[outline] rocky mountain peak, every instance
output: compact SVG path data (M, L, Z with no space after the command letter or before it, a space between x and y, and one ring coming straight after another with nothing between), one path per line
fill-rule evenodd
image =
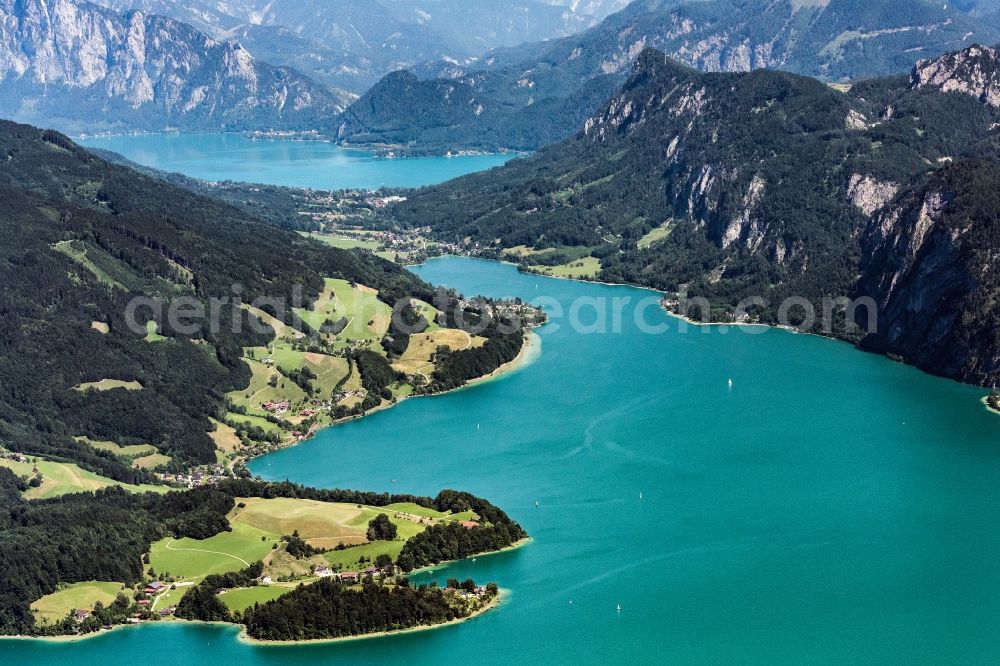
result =
M976 44L964 50L942 56L938 58L920 61L914 68L911 79L912 87L919 89L936 89L946 92L956 92L976 97L993 108L1000 108L1000 50Z

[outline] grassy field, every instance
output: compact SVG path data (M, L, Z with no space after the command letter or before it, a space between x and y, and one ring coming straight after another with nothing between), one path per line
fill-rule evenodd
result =
M45 499L75 492L92 491L115 485L120 486L131 492L168 492L165 486L123 484L83 469L74 464L40 460L37 463L37 469L42 475L42 484L36 488L30 488L22 494L28 499ZM19 476L32 477L36 474L32 471L36 465L30 462L22 463L7 459L0 459L0 466L7 467Z
M81 392L90 389L101 391L106 391L115 389L138 390L143 390L142 384L137 381L127 381L116 379L107 378L98 381L83 383L72 388Z
M409 504L401 504L383 508L287 498L241 498L229 516L233 529L204 540L166 538L154 544L150 554L150 565L156 573L196 582L208 574L240 570L260 559L268 563L273 556L277 567L290 557L282 551L274 551L272 547L283 536L298 531L301 537L314 546L332 549L340 543L359 544L343 550L331 550L317 560L341 565L347 570L359 570L358 560L363 556L373 559L382 552L397 558L406 539L422 531L434 521L462 519ZM384 512L397 527L398 536L396 541L367 543L365 534L369 520ZM298 566L299 573L308 573L308 562ZM276 574L287 575L289 567L284 566Z
M313 232L300 232L305 236L331 246L343 249L352 249L359 248L371 250L378 250L382 245L376 241L359 238L354 236L324 234Z
M171 457L160 453L154 453L152 454L138 457L133 460L133 464L138 468L151 470L161 466L165 466L171 461Z
M599 259L592 257L583 257L585 258L565 264L553 266L547 266L541 265L531 266L532 269L541 273L557 277L580 278L591 278L596 276L601 269L601 264Z
M268 314L262 310L244 304L243 308L269 326L274 330L277 337L280 338L292 334L294 330L283 322Z
M437 322L439 312L432 304L416 299L411 299L411 304L425 319L428 323L428 328L423 332L427 333L436 331L442 329Z
M94 441L84 437L75 437L76 440L87 444L97 449L113 453L118 456L132 461L134 466L144 469L154 469L159 466L168 464L172 458L159 452L154 446L145 444L122 446L110 441Z
M316 547L331 548L342 542L349 545L366 542L365 534L368 522L381 513L386 513L397 526L400 536L404 539L422 530L421 526L412 520L394 517L392 511L383 508L285 498L266 499L258 498L240 499L246 508L236 508L231 516L231 520L248 525L265 533L279 537L297 530L303 539Z
M407 502L400 502L387 505L382 509L389 511L409 514L415 516L424 517L439 520L446 518L449 514L444 513L428 507L424 507L418 504Z
M235 430L230 426L215 419L211 418L209 420L214 424L215 430L209 433L216 447L218 461L222 462L226 456L237 451L241 445L241 441Z
M110 452L120 457L129 459L133 459L154 454L157 452L157 448L149 444L142 444L122 446L110 441L95 441L83 436L73 438L78 441L85 443L99 450Z
M230 611L242 611L258 603L262 604L275 599L289 592L294 588L278 584L263 585L247 588L238 588L225 591L219 597Z
M238 571L263 558L269 553L278 536L268 534L251 526L236 522L231 532L224 532L204 540L166 538L153 544L150 554L150 566L158 573L186 579L199 579L209 574Z
M75 240L67 240L55 243L52 247L55 251L60 252L74 261L83 268L87 270L103 284L110 287L126 290L125 286L116 280L96 263L88 255L88 247L83 241Z
M667 223L655 228L641 238L637 244L639 250L647 249L656 243L665 239L669 236L672 228L670 222Z
M88 581L69 585L32 603L30 608L38 623L46 623L53 624L63 619L73 610L92 610L98 601L106 606L115 600L118 593L124 590L124 584L112 582Z
M411 336L408 348L401 358L393 365L396 369L411 375L419 373L429 377L434 368L431 358L439 346L447 346L454 350L461 350L484 345L487 339L477 336L471 336L467 333L458 329L439 329L434 331L426 332Z
M110 327L107 323L95 320L91 322L91 328L96 331L103 334L108 334L110 331Z
M233 412L227 412L226 419L234 423L249 423L260 427L266 432L276 432L281 433L282 431L280 427L262 417L254 415L246 415Z
M250 385L245 389L227 394L234 404L244 407L259 415L265 414L260 408L262 403L270 401L287 399L292 403L297 403L305 401L307 396L300 387L286 378L274 367L266 365L260 361L249 359L244 359L251 369L252 375ZM270 386L271 381L276 382L276 386Z
M160 610L172 606L176 606L180 601L184 594L192 585L182 584L175 587L172 586L165 591L155 597L151 606L151 610Z
M337 321L343 317L348 319L348 325L337 337L338 341L345 345L350 340L370 340L376 342L382 338L388 329L391 318L391 310L390 306L378 300L376 291L360 285L352 286L348 281L337 279L327 279L324 290L314 304L311 310L299 309L294 310L306 323L315 328L319 328L325 320Z

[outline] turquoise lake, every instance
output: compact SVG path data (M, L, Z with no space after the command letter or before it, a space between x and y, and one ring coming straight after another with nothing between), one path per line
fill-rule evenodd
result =
M203 134L154 134L92 137L78 140L84 146L114 151L139 164L210 181L231 180L320 189L376 189L382 187L415 187L439 183L463 175L501 165L512 158L513 154L385 159L366 151L346 150L328 142L273 139L250 139L238 133L207 133Z
M401 636L323 645L257 648L237 642L235 628L168 624L127 629L69 645L16 640L0 643L0 658L7 663L181 664L564 663L991 663L1000 657L1000 420L980 403L985 391L933 377L834 341L777 330L687 327L654 307L645 311L647 323L669 327L658 335L639 331L633 311L651 292L523 275L510 265L460 258L440 258L414 270L429 281L492 296L546 297L565 310L578 298L624 299L621 332L583 333L559 317L538 331L542 352L532 363L490 382L441 396L408 400L389 410L321 432L309 442L254 461L252 470L266 477L318 485L432 494L447 487L466 489L495 502L523 524L535 540L519 550L462 562L421 577L494 579L511 594L500 608L463 625Z

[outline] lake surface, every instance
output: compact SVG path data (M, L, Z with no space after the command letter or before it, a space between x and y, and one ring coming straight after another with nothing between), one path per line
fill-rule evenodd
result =
M205 134L157 134L92 137L78 140L84 146L114 151L139 164L210 181L230 180L320 189L376 189L382 187L415 187L440 183L462 175L499 166L512 158L513 154L393 159L380 158L369 152L343 149L329 142L274 139L250 139L238 133L209 133Z
M985 391L932 377L834 341L775 330L688 328L654 307L645 311L647 323L670 327L661 335L640 332L633 310L651 292L523 275L507 264L443 257L416 269L428 281L493 296L549 297L567 312L576 298L627 298L620 333L582 333L560 318L539 330L542 354L532 363L497 380L441 396L408 400L389 410L321 432L314 440L254 461L254 473L316 485L433 494L443 488L464 488L495 502L523 524L535 540L520 550L478 558L436 571L432 576L494 580L512 592L501 608L460 626L402 636L318 646L253 647L236 642L236 630L226 627L165 625L123 630L72 645L4 641L0 653L6 663L195 664L673 663L996 662L1000 655L1000 420L979 402Z

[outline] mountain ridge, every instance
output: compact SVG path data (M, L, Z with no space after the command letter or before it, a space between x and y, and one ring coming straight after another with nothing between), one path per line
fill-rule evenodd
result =
M393 78L385 78L338 118L338 137L349 143L385 143L422 152L441 152L469 147L534 150L549 140L565 138L603 103L627 78L631 62L646 47L658 48L677 60L706 71L746 71L763 68L775 68L836 81L908 70L922 54L934 56L963 47L972 41L1000 42L1000 26L969 17L963 12L924 1L898 0L876 3L848 0L801 1L797 0L638 0L583 34L543 43L495 50L471 65L424 65L417 70L421 83L403 90ZM452 88L468 101L462 113L450 113L449 137L442 137L436 122ZM369 113L369 99L397 98L405 112ZM526 117L538 122L529 135L520 130ZM544 105L547 113L532 113L531 106Z
M486 174L475 174L417 192L387 212L397 224L431 227L441 240L463 243L484 256L514 258L505 249L519 247L522 264L568 265L587 255L602 262L598 280L636 284L707 299L716 320L731 320L745 297L762 297L767 303L746 313L750 320L776 324L780 305L790 297L807 298L819 314L825 298L872 298L883 326L866 334L845 310L837 309L827 331L818 319L805 327L901 358L931 372L986 386L1000 380L1000 342L997 338L999 279L978 261L1000 254L1000 231L993 215L983 216L1000 184L1000 142L995 132L1000 116L963 77L991 63L998 50L976 46L915 67L911 75L869 80L844 94L815 79L765 69L743 74L698 72L650 48L642 51L626 84L569 139ZM936 64L936 86L921 85L919 71ZM790 323L799 326L807 319L799 312ZM975 186L958 187L964 174Z

